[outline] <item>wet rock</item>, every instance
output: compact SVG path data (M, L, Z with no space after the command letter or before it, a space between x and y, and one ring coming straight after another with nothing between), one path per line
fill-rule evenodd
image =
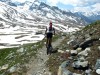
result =
M97 59L95 66L96 72L98 74L100 74L100 59Z
M71 55L73 56L77 55L77 50L71 50Z

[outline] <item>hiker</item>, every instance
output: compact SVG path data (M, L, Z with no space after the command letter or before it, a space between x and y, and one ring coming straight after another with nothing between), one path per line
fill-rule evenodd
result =
M52 28L52 21L51 23L50 21L49 26L46 27L46 31L45 32L47 40L46 41L46 46L47 48L48 44L51 46L52 46L52 38L54 34L55 36L55 30L53 26Z

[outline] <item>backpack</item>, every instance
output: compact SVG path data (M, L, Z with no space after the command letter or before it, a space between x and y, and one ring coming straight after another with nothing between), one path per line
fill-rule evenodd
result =
M52 27L47 27L46 30L47 28L47 33L53 33L54 32L54 28Z

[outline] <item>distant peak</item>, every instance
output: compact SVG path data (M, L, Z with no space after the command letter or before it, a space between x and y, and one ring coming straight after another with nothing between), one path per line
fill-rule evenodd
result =
M34 2L41 2L38 0L34 0Z

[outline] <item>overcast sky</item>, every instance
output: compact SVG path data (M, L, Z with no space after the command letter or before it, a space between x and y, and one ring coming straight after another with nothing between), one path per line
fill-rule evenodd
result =
M71 10L82 11L80 10L85 11L92 11L90 10L95 11L100 11L100 0L38 0L41 1L46 2L48 4L52 6L57 6L62 9L69 10ZM35 1L33 0L12 0L15 1L21 2L28 1Z

